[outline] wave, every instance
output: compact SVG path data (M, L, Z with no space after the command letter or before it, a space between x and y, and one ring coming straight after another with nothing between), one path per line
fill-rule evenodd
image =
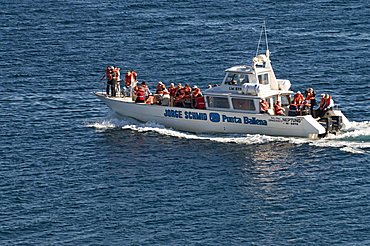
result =
M180 131L164 127L164 126L153 122L141 123L135 120L121 119L106 119L99 122L86 124L87 127L94 128L99 131L103 131L111 129L119 129L136 131L140 133L143 132L155 132L161 135L179 138L197 140L205 140L223 143L233 143L245 145L264 144L274 142L287 142L298 145L305 144L318 147L327 148L338 148L342 151L357 154L370 154L370 122L351 122L351 127L340 135L330 135L322 139L315 140L302 138L290 137L279 137L255 134L225 134L221 135L207 134L197 134Z

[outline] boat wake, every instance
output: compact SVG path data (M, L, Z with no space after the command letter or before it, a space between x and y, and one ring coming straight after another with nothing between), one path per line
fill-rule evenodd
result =
M85 126L98 130L96 131L105 131L111 129L119 129L135 131L140 133L145 132L155 132L161 135L185 139L204 140L213 141L223 143L233 143L246 145L263 144L273 142L289 142L297 145L306 144L313 146L325 148L337 148L343 151L356 154L370 154L370 122L351 122L351 127L346 131L339 135L331 135L325 138L317 140L313 140L309 139L292 137L278 137L262 135L240 134L215 135L209 134L195 134L166 128L162 125L152 122L142 123L134 120L122 119L106 119L99 122L90 123Z

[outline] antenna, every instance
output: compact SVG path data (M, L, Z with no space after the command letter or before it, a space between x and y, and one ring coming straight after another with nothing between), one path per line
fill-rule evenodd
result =
M268 44L267 33L266 22L264 19L264 25L265 35L266 45L266 49L269 50Z
M269 50L268 46L267 33L266 25L266 21L264 19L263 24L261 27L260 37L259 40L256 52L256 55L255 56L257 57L259 50L260 45L262 38L263 32L265 36L266 48L266 50Z

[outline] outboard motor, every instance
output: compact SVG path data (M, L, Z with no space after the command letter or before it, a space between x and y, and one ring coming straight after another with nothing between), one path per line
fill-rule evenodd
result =
M325 137L328 133L334 134L336 135L340 130L343 127L342 116L329 116L326 118L321 118L319 121L319 122L326 130L326 134L320 137Z

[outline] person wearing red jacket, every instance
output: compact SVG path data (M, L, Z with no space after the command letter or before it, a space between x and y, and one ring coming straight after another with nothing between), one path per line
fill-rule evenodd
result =
M260 112L263 113L268 113L269 105L267 101L265 100L267 99L261 99L260 102Z
M278 100L274 106L274 111L275 115L285 115L284 110L281 106L279 101Z

